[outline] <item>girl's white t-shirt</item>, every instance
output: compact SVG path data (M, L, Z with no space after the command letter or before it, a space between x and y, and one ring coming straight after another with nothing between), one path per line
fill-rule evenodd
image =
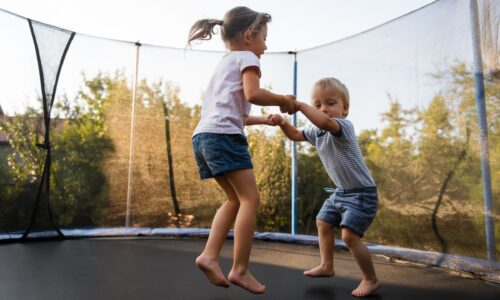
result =
M245 99L243 90L242 77L243 70L249 67L257 67L260 71L260 63L258 58L252 51L231 51L224 55L215 70L206 90L202 104L201 114L201 118L192 136L204 132L224 134L244 134L244 128L251 109L251 104Z

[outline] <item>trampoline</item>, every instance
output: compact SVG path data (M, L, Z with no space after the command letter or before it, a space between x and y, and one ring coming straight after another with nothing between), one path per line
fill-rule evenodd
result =
M256 130L248 133L260 190L262 211L258 217L250 270L268 289L264 295L254 295L234 285L227 289L211 285L194 264L195 257L202 251L215 209L227 198L214 182L199 181L190 139L199 113L200 96L223 52L173 48L90 36L0 10L0 38L0 82L4 82L0 103L0 300L28 299L353 299L351 292L360 282L360 272L353 258L338 241L334 278L307 278L301 273L320 262L314 220L326 196L322 189L331 184L314 154L305 147L296 149L278 134ZM479 132L490 129L491 157L497 158L500 142L498 92L500 85L498 29L500 1L488 0L466 1L440 0L360 34L309 49L268 53L262 58L263 84L281 93L296 93L298 99L308 100L310 88L316 79L335 75L348 85L354 103L350 112L381 195L378 215L366 236L382 286L369 299L500 299L500 244L499 209L499 161L492 160L490 178L487 152L480 150L486 141ZM227 275L232 261L231 235L222 251L221 266ZM483 109L475 109L474 101L487 103L489 122ZM478 66L479 46L483 47L483 70ZM292 179L282 174L296 174ZM303 241L292 241L299 235Z
M350 293L359 283L359 271L351 255L345 251L340 250L335 253L336 276L332 278L308 278L302 275L302 271L315 265L320 261L317 246L260 241L255 241L251 258L251 272L269 288L265 295L254 295L234 285L226 289L211 285L194 264L194 259L204 248L205 238L167 238L139 237L131 238L121 237L117 238L93 238L6 244L0 245L0 263L2 270L0 277L0 299L208 299L308 299L353 299ZM392 262L382 257L373 256L375 265L383 286L368 298L375 299L496 299L500 298L500 286L482 281L456 276L438 269L414 264L401 264ZM221 266L227 274L231 266L232 240L227 240L221 255Z

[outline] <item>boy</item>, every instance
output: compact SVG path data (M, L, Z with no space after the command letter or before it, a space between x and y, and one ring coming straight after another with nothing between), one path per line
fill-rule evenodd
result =
M371 257L361 238L375 216L378 205L378 196L375 183L362 157L356 138L352 123L345 119L349 109L349 96L347 88L338 80L334 78L324 78L315 83L312 93L312 106L297 101L295 108L306 116L314 126L310 126L300 131L288 123L279 115L272 115L272 125L279 125L281 129L288 138L294 141L307 141L317 148L318 154L327 172L337 187L333 194L326 200L317 216L316 222L318 230L321 261L320 265L303 273L306 277L329 277L334 276L333 252L334 226L341 229L342 238L361 269L363 278L358 287L352 291L352 295L358 297L368 296L379 287L380 283L376 276Z

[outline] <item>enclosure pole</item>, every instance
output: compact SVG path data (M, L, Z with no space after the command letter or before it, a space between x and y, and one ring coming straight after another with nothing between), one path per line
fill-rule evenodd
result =
M473 48L474 72L476 95L476 106L478 114L478 120L480 139L480 150L483 188L483 192L485 216L486 246L487 250L487 257L490 262L496 261L495 244L495 237L493 213L492 200L491 177L490 171L489 152L488 134L487 119L485 101L485 96L484 79L482 65L481 44L477 0L470 0L470 11L471 25Z
M297 216L296 209L297 205L296 201L297 197L297 155L296 142L292 140L291 145L291 156L292 160L291 181L291 234L294 235L296 234L297 225L296 222ZM297 51L291 51L287 53L294 55L294 63L293 86L293 95L297 95ZM292 123L295 128L297 127L297 115L296 113L292 115Z
M126 214L125 227L129 228L130 224L131 205L132 183L132 174L133 156L134 140L135 118L135 108L136 96L138 81L139 57L140 48L141 44L138 42L136 42L136 60L134 76L133 83L132 97L131 118L130 136L129 157L128 177L126 207Z

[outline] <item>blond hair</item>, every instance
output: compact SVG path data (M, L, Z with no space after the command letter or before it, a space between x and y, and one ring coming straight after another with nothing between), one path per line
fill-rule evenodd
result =
M335 78L331 77L327 77L319 80L313 85L312 94L313 95L317 90L321 89L321 90L326 88L327 87L331 87L333 88L340 93L344 106L347 111L347 112L344 117L346 117L348 113L350 102L349 93L347 87L339 80Z

